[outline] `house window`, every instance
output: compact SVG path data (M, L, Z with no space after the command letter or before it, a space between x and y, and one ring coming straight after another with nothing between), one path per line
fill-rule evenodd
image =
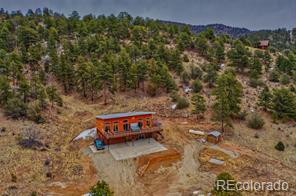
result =
M113 125L113 131L116 133L118 133L118 129L119 131L118 126L118 122L114 122Z
M127 131L125 132L129 131L129 127L128 120L124 120L123 123L123 127L124 131Z
M104 131L107 133L109 133L111 129L110 127L110 123L105 123L104 126Z
M143 125L143 119L140 118L138 124L139 128L142 129Z
M146 118L146 127L150 127L151 122L150 124L150 118Z

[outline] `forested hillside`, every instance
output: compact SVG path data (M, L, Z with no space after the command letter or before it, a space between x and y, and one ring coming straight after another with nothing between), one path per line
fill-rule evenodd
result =
M252 31L246 28L233 27L222 24L210 24L206 25L187 25L191 28L190 29L192 32L197 34L210 28L214 30L215 34L220 35L227 35L234 38L238 38L252 33ZM161 21L168 24L172 24L180 26L186 26L186 24L182 23L175 22L169 21Z
M221 68L220 64L225 63L235 69L226 73L225 78L229 76L231 81L235 81L235 74L248 75L250 86L254 88L265 85L261 78L263 72L270 74L269 80L273 82L280 82L287 86L291 82L291 90L275 92L283 98L287 98L286 94L293 100L290 104L292 111L285 111L289 117L296 118L295 96L291 91L295 92L296 68L296 54L290 51L285 54L272 54L278 59L273 63L270 51L251 51L241 41L232 39L224 35L216 36L212 29L208 29L196 35L191 33L189 27L163 23L155 20L138 17L133 18L127 13L121 13L117 16L99 16L87 15L81 18L75 10L69 17L56 13L46 8L42 10L38 9L34 12L30 9L25 16L20 12L7 13L3 9L1 13L0 38L0 103L7 116L14 118L28 118L37 122L43 122L42 111L49 110L63 105L61 94L79 93L82 99L93 101L101 100L105 104L109 103L112 94L129 91L139 91L151 96L166 93L179 94L175 78L181 78L183 84L190 85L195 80L192 85L198 86L201 80L206 83L210 88L214 87ZM188 64L189 58L183 51L193 51L208 62L201 67L191 66L189 70L184 68L184 63ZM230 108L235 113L228 112L226 116L238 115L240 109ZM276 113L276 106L268 107ZM221 84L221 90L225 87ZM240 104L239 100L234 104Z
M242 37L242 40L247 40L247 42L253 46L256 46L260 40L269 40L272 48L273 50L277 50L281 51L286 50L296 50L296 29L292 30L282 29L277 29L275 30L263 30L255 31L246 35Z

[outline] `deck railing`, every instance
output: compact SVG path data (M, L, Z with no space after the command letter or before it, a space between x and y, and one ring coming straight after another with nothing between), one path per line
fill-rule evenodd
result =
M134 131L130 129L131 130L115 133L117 132L108 132L110 133L104 132L102 133L106 139L112 139L126 137L139 135L144 134L152 133L156 132L160 132L163 131L162 127L160 126L155 126L157 127L143 128L138 131Z

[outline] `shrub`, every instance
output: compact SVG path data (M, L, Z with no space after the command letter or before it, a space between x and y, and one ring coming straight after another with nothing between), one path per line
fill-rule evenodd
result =
M225 196L230 196L234 195L239 196L242 194L236 190L235 189L235 185L236 183L234 179L230 174L226 172L222 172L217 176L214 188L212 191L212 192L214 195ZM218 186L218 183L219 185L221 181L224 181L224 187ZM231 182L231 184L227 184L229 183L230 180Z
M245 111L240 111L236 116L237 119L240 120L245 120L247 115L247 112Z
M184 71L181 76L182 82L187 85L189 84L190 78L189 74L185 71Z
M183 61L185 62L189 62L189 59L187 55L185 54L183 57Z
M196 79L202 79L203 73L203 71L198 67L196 67L192 65L190 67L190 75L191 79L195 80Z
M42 144L39 140L40 136L40 132L33 126L28 126L30 127L26 127L22 132L21 138L20 139L18 143L21 147L31 149L41 149L43 146L43 142Z
M177 91L173 91L170 95L170 96L172 100L172 102L177 102L177 101L179 98L178 92Z
M251 78L249 82L249 86L255 88L259 86L263 86L265 84L260 80L255 78Z
M179 109L183 109L189 107L189 103L187 99L183 97L182 97L177 100L177 104L176 108Z
M277 70L273 70L270 74L269 76L269 80L272 82L279 82L280 74Z
M202 89L202 85L200 81L198 80L194 80L192 84L192 88L194 93L199 93Z
M102 181L98 181L96 185L91 188L90 192L92 196L113 196L113 192L110 189L108 184L103 180Z
M286 85L290 83L290 80L288 75L286 74L282 74L284 75L281 75L280 79L280 83L284 85Z
M157 88L153 85L152 84L148 84L147 89L147 91L148 95L152 97L156 96L157 92Z
M284 151L285 149L285 144L284 146L283 142L280 141L280 143L279 141L275 147L276 150L280 151Z
M40 123L44 123L45 121L46 120L42 117L41 113L41 109L40 104L36 103L33 103L29 105L27 115L29 119L39 124Z
M7 103L4 108L5 110L5 114L8 116L12 117L13 119L17 119L22 117L26 117L27 113L27 105L20 99L16 97L15 97L8 100Z
M256 129L260 129L264 126L265 122L264 121L258 114L255 114L251 116L249 120L248 118L248 123L247 123L249 128Z
M31 194L31 196L37 196L37 192L35 191L34 190Z

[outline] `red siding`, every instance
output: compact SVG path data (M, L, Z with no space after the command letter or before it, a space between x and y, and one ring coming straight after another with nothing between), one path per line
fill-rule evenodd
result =
M128 117L119 118L109 119L103 120L105 119L96 119L96 125L98 137L106 144L110 144L119 143L125 142L125 137L113 139L108 141L103 137L105 125L107 123L111 124L110 125L111 134L113 132L114 122L118 122L118 131L120 132L124 132L124 130L123 121L128 120L129 125L132 123L136 123L140 122L141 118L143 120L143 124L142 128L148 128L146 121L148 117L150 120L150 127L154 126L153 125L153 115L151 114L145 114L147 115L143 115ZM145 137L151 137L151 134L146 134Z

